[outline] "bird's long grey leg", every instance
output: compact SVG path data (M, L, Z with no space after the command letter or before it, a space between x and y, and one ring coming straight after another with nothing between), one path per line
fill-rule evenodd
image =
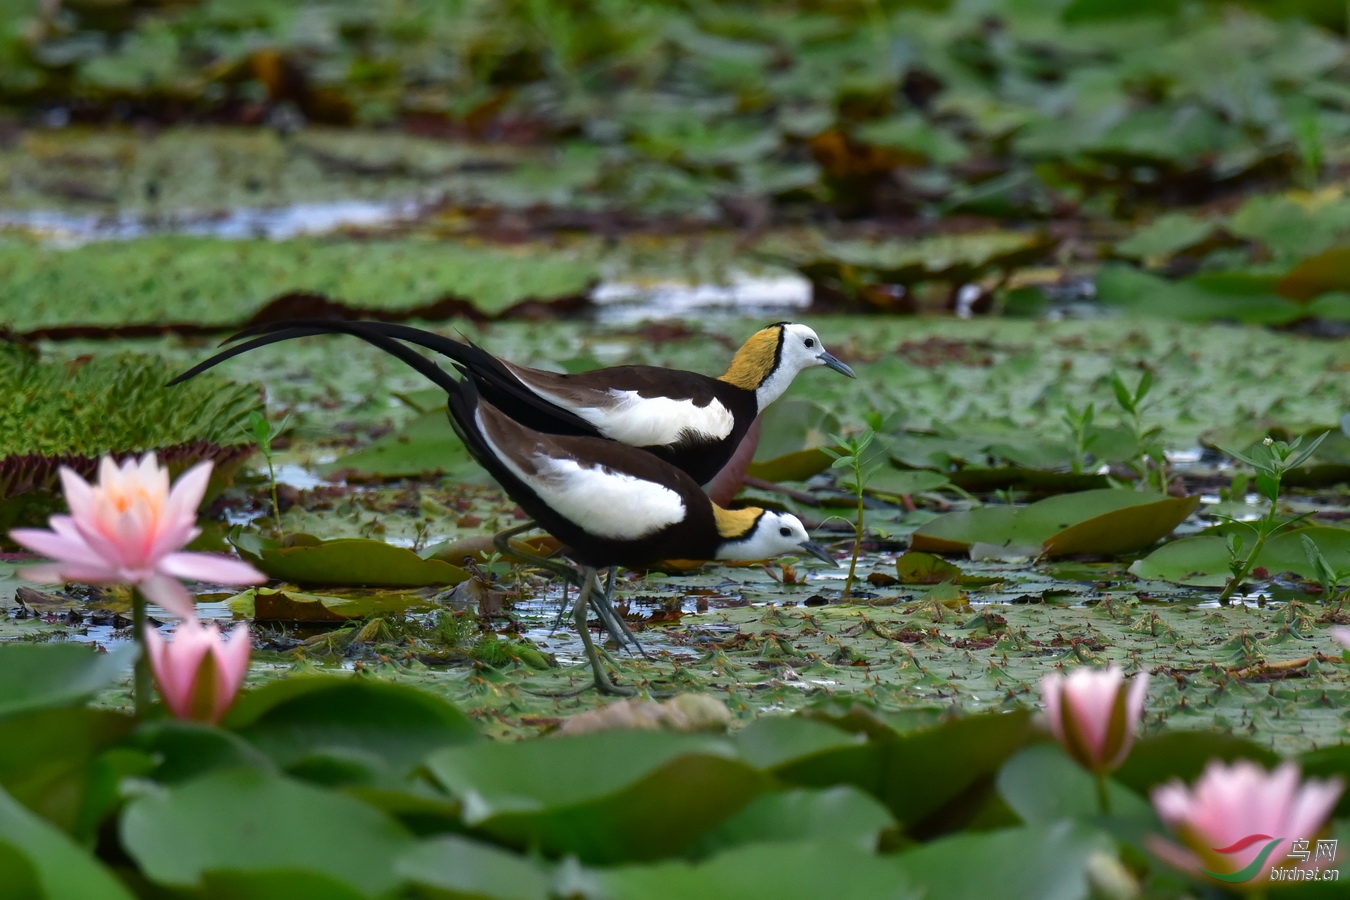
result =
M621 688L615 685L610 678L589 633L588 618L589 601L596 586L597 574L594 568L586 566L584 583L573 610L575 625L582 640L587 657L592 669L596 689L602 693L615 695L632 696L637 692L630 688Z

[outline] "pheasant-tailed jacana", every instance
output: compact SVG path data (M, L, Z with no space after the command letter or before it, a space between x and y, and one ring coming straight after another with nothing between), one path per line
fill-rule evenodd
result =
M202 362L179 377L184 379L255 347L292 338L323 333L347 333L368 340L377 335L423 346L449 359L474 381L483 399L532 430L553 434L599 436L644 449L685 471L701 485L711 480L731 457L758 414L786 391L799 371L823 365L855 378L853 370L824 349L814 330L799 323L777 323L754 333L736 353L725 373L715 378L687 371L640 365L617 366L568 375L521 366L495 357L473 343L456 340L409 326L385 322L308 319L259 324L233 335L231 341L250 338Z
M517 421L482 398L473 379L457 379L409 347L373 332L362 336L416 369L447 392L450 421L470 452L534 521L565 545L567 555L584 567L584 581L573 612L599 690L618 693L603 667L586 624L587 603L608 604L596 591L596 569L615 566L647 566L666 559L749 560L806 552L834 566L830 553L811 541L801 521L792 515L756 508L728 510L713 504L690 475L648 452L603 437L543 433Z
M801 521L793 515L755 508L727 510L713 504L693 479L670 464L640 450L603 438L546 434L527 428L483 400L470 379L448 388L451 422L472 454L532 518L567 547L567 554L585 567L585 579L573 613L600 691L615 692L590 638L586 620L587 597L596 589L596 569L615 566L646 566L671 558L732 560L757 559L806 552L834 565L829 553L811 541Z

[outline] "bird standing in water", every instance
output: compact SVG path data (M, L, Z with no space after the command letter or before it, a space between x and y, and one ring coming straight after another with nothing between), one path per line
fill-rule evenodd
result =
M713 504L692 476L651 452L591 434L546 433L530 427L484 400L474 378L457 379L391 336L369 329L359 335L417 370L447 392L450 421L472 455L530 517L564 545L566 554L583 566L582 588L572 611L599 691L620 693L605 670L586 626L587 605L594 602L612 632L615 617L607 598L596 589L596 569L617 566L645 566L670 558L735 560L760 559L805 552L834 565L833 557L810 539L801 521L792 515L756 508L728 510ZM228 357L224 353L176 378L176 383Z

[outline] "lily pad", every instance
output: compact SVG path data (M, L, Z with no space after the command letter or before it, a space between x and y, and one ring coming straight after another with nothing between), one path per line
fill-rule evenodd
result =
M0 321L22 333L63 336L88 330L178 327L190 331L238 326L261 314L276 318L301 312L340 311L353 318L373 315L437 318L470 310L493 316L527 300L575 299L587 293L596 276L595 263L543 248L505 249L443 241L386 240L377 242L220 240L178 236L157 236L129 240L86 243L70 250L21 242L0 243L0 270L7 287L0 299Z
M358 595L343 597L306 593L287 589L253 588L236 595L228 601L229 608L237 615L257 621L303 623L342 622L385 613L402 612L414 606L427 604L425 599L411 594L387 592L379 593L363 592Z
M966 551L976 543L993 545L1008 550L1020 550L1031 556L1116 555L1142 550L1168 534L1198 507L1199 496L1176 498L1120 489L1101 489L1052 497L1024 507L990 506L945 514L920 526L911 539L911 549L947 554Z
M131 900L132 895L113 874L101 865L85 850L54 826L23 807L5 792L0 789L0 847L10 851L0 863L7 877L13 870L16 856L22 863L28 883L40 888L41 894L26 896L87 898L91 900ZM6 891L12 889L7 881Z
M932 554L918 551L909 550L896 559L897 572L900 583L910 585L934 585L946 582L967 586L981 586L996 583L1002 580L998 578L968 575L953 563Z
M754 844L730 850L702 863L666 862L657 865L619 867L587 873L602 891L601 896L622 897L631 900L662 900L673 897L696 897L708 900L816 900L825 896L835 900L919 900L923 895L905 877L894 859L876 855L842 842L801 842L784 844Z
M391 892L399 883L392 866L395 859L415 844L411 835L399 823L373 807L349 796L252 768L218 770L198 779L140 796L129 804L120 820L121 844L153 883L181 889L202 885L208 875L262 876L285 872L314 873L367 895Z
M822 449L830 443L829 436L840 431L840 421L820 404L800 399L784 399L770 406L762 416L760 437L754 460L746 472L751 476L775 482L804 480L830 467L833 459Z
M432 750L480 741L480 734L474 723L454 706L435 695L404 685L347 678L317 677L292 677L246 693L229 713L229 724L239 735L286 770L302 771L318 757L341 757L368 770L375 781L398 785Z
M383 436L361 449L320 467L320 473L327 476L378 478L401 478L443 473L459 478L475 475L483 477L482 470L450 426L446 412L442 409L420 414L396 432Z
M738 759L733 747L724 741L687 735L644 731L614 731L539 741L459 747L434 753L425 763L432 776L463 804L463 818L472 830L514 847L535 847L549 856L574 854L587 863L651 860L672 853L737 812L767 787L767 778Z
M551 895L549 873L538 863L489 844L472 841L453 835L441 835L423 841L396 862L397 871L407 881L439 893L432 895L499 900L547 900Z
M455 585L471 577L464 569L439 559L424 559L412 550L369 539L338 539L325 541L311 535L299 534L290 535L282 543L252 532L235 531L229 539L244 558L271 577L296 584L367 585L394 587L411 587Z
M129 674L131 666L139 651L134 645L126 644L110 652L101 652L92 646L81 644L0 643L0 718L24 712L75 705Z
M1195 586L1223 587L1231 577L1230 556L1226 537L1218 534L1203 534L1170 542L1130 565L1130 571L1139 577ZM1322 526L1313 526L1281 533L1268 540L1253 564L1253 568L1262 568L1272 575L1291 573L1301 578L1315 580L1316 575L1308 558L1303 542L1305 536L1313 540L1334 571L1350 571L1350 529ZM1238 525L1245 549L1253 547L1256 539L1254 528Z
M1350 245L1330 249L1302 261L1295 266L1280 279L1276 289L1284 296L1305 302L1325 293L1350 290Z

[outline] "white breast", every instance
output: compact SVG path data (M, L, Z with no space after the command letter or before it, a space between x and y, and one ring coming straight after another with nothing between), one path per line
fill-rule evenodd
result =
M528 474L502 453L483 428L479 419L480 430L493 453L511 473L527 485L551 508L564 517L598 537L628 540L646 537L682 520L685 515L685 504L678 493L664 486L629 475L610 471L598 466L584 466L575 460L536 454L533 459L540 471L536 474Z
M687 431L710 441L722 440L730 434L735 424L733 414L716 398L701 408L689 400L678 400L664 397L644 398L634 391L610 391L616 399L614 406L580 408L573 410L607 437L634 446L663 446L676 444Z

